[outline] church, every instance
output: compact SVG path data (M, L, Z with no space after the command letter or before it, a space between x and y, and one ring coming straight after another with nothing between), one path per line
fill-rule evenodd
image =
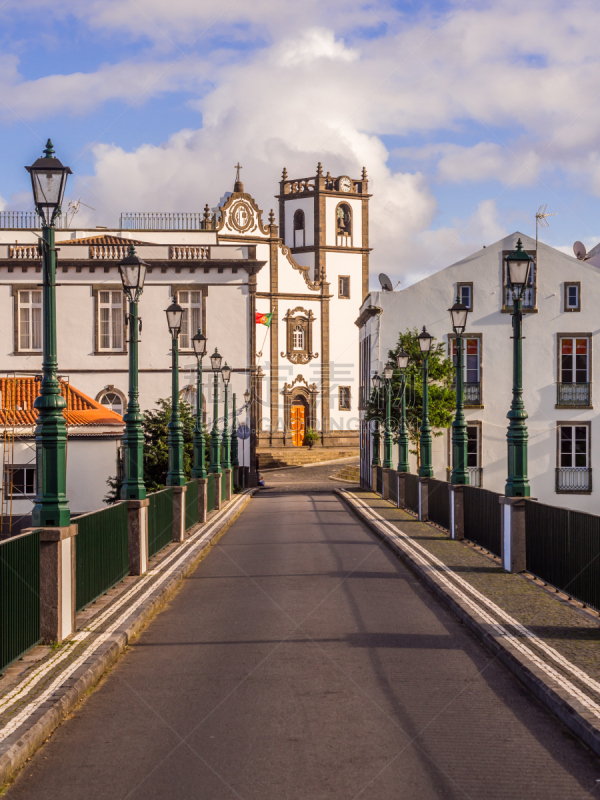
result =
M70 386L116 414L123 414L127 403L128 371L126 313L118 266L132 242L149 267L139 308L143 324L139 348L140 407L147 410L171 395L171 343L164 312L174 296L185 310L180 342L180 395L195 406L196 364L191 338L199 327L207 338L209 356L216 348L232 370L229 400L229 425L232 421L232 394L236 394L236 424L247 423L253 432L242 453L245 465L253 464L256 452L303 447L312 439L316 448L358 448L358 334L353 322L369 287L368 184L366 169L359 177L325 175L320 163L313 177L289 178L285 168L278 186L279 225L273 209L266 215L242 183L238 165L232 192L226 192L217 205L202 212L122 212L119 227L76 227L76 217L63 215L57 222L57 330L59 374ZM0 212L0 291L1 377L34 376L41 372L42 342L41 264L37 247L40 225L34 212ZM204 358L204 422L212 427L214 383L209 358ZM102 506L105 476L98 479L98 495L87 502L93 509ZM218 380L219 424L223 425L223 383Z

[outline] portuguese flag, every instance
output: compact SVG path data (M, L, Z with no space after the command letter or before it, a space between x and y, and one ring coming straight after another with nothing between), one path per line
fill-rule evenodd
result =
M255 315L255 324L262 324L268 327L270 326L273 314L272 312L268 313L264 313L256 312Z

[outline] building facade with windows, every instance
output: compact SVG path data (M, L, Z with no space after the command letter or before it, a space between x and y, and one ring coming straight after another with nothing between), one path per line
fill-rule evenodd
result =
M180 388L183 397L195 407L196 365L191 338L200 327L208 341L208 355L216 348L233 370L229 394L229 414L232 410L232 393L237 395L238 424L247 421L254 432L251 448L244 448L247 466L257 447L290 447L303 445L308 427L318 430L320 447L358 446L358 415L351 388L358 385L356 314L368 288L368 184L365 170L360 179L324 175L320 165L314 177L289 180L285 171L279 186L279 227L272 210L267 220L237 175L233 192L227 192L214 209L205 208L204 213L125 213L118 229L82 229L61 223L57 230L57 325L59 373L108 410L122 415L127 403L128 361L126 313L118 266L132 242L149 267L138 309L143 322L139 352L140 406L146 410L171 394L171 343L164 312L174 295L185 310L180 338ZM34 213L1 212L0 217L0 333L4 345L0 354L0 375L36 375L41 371L42 349L41 263L36 243L40 233ZM212 425L213 379L208 356L204 361L204 421ZM269 326L257 324L256 316L271 313ZM242 409L245 390L251 391L250 407ZM223 385L219 380L219 408L222 415Z
M523 385L529 437L528 449L531 496L542 502L600 514L600 485L593 478L593 459L600 450L600 421L594 408L593 383L593 358L598 336L597 309L600 304L600 273L597 267L539 243L518 232L398 292L373 292L364 300L359 318L361 395L368 396L371 376L387 363L389 349L395 349L399 332L425 325L428 331L447 346L448 355L456 358L456 343L447 311L458 297L470 310L463 342L464 349L465 413L468 425L468 469L471 483L503 494L507 471L506 418L512 398L512 294L506 283L505 259L521 237L524 249L535 259L530 284L524 295ZM446 480L451 463L451 430L433 440L435 478ZM368 425L361 423L361 470L367 477L372 447ZM416 471L416 459L411 455L411 471Z

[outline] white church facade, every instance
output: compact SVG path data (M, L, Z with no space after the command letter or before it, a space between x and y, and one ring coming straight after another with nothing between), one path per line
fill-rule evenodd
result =
M117 266L132 242L149 267L139 307L143 325L139 350L140 406L147 410L171 393L170 340L164 312L174 295L185 309L184 324L180 338L180 390L186 399L195 404L195 361L191 338L199 326L208 339L208 355L216 348L233 370L229 398L230 426L233 392L237 395L238 423L247 422L253 431L252 446L244 450L245 465L251 465L257 448L303 446L309 427L318 433L317 447L358 447L358 334L353 322L368 288L369 251L368 230L368 184L365 170L360 179L324 175L320 164L314 177L288 180L285 170L279 185L279 226L272 210L267 219L239 178L214 209L205 208L204 213L124 213L117 228L76 228L75 219L57 229L57 329L59 374L92 399L121 415L126 408L128 383L128 362L124 299ZM36 244L40 232L34 213L0 212L0 376L33 376L41 372L41 264ZM206 425L212 426L213 382L209 359L205 357L203 394ZM272 314L270 327L257 323L257 314ZM223 414L223 385L219 381L219 414ZM244 391L251 391L250 404L244 408Z

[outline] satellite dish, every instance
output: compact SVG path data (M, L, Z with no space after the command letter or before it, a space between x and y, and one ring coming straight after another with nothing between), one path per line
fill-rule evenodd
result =
M573 250L576 256L580 260L584 260L586 255L586 249L584 244L580 241L576 241L573 246Z
M383 291L393 291L393 285L389 277L386 274L382 273L379 276L379 280L381 287Z

